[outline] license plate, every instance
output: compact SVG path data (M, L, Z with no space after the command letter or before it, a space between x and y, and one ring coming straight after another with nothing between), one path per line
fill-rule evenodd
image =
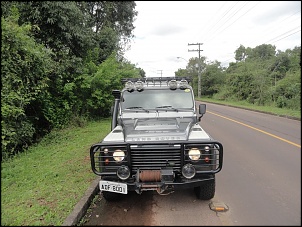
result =
M113 192L116 193L127 194L127 184L114 182L101 180L99 183L100 190L103 191Z

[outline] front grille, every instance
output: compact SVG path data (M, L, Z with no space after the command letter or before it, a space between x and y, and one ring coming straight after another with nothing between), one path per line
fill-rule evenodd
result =
M161 169L167 167L172 167L174 171L181 171L181 144L174 144L148 145L144 145L130 145L131 162L132 170L135 174L138 169L143 170L147 170Z
M181 173L182 166L186 164L192 164L196 169L196 173L200 174L217 173L221 170L223 161L223 148L222 144L216 141L204 141L192 143L188 141L179 143L179 141L175 141L175 144L167 142L136 143L129 144L119 143L112 144L102 143L94 144L90 150L91 166L94 173L101 176L108 175L115 176L119 166L124 165L128 166L131 169L132 175L136 174L138 170L150 170L173 169L173 171ZM125 159L121 162L114 161L112 155L115 150L122 150L125 154ZM199 149L201 152L200 159L195 161L190 159L188 153L190 149Z

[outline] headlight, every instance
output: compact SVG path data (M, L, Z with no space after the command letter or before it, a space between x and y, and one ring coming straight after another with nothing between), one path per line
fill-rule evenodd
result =
M125 155L124 151L120 150L115 150L113 153L113 159L118 162L120 162L124 160L125 156Z
M190 159L195 161L199 159L200 159L201 153L201 151L199 149L195 148L191 148L188 153Z

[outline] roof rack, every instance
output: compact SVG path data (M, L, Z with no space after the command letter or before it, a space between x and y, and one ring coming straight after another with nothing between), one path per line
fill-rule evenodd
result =
M129 81L134 82L141 81L145 83L150 82L154 83L155 82L165 82L173 80L179 81L184 80L186 80L188 83L192 81L191 77L146 77L142 78L122 78L121 81L122 82L124 83Z
M168 86L168 84L171 80L180 81L186 80L188 83L192 81L191 77L145 77L143 78L122 78L121 81L122 83L126 83L126 82L130 81L134 83L138 81L144 82L146 86Z

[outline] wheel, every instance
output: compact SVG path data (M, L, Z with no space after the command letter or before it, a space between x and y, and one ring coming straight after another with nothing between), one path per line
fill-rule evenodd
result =
M103 197L107 200L105 201L119 201L123 199L124 198L124 194L118 193L109 192L105 191L102 191L102 193Z
M199 186L194 188L195 193L198 199L203 200L209 200L213 198L215 194L215 176L213 180L209 180L204 182Z

